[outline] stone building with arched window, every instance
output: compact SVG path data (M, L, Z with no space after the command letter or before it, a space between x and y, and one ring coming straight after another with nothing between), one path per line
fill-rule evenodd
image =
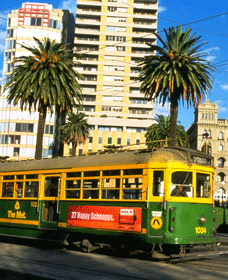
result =
M218 105L207 100L195 110L195 119L193 124L187 129L187 133L189 138L190 147L210 154L214 157L215 169L215 191L217 191L224 186L222 186L221 182L225 182L224 189L228 195L228 119L218 119Z

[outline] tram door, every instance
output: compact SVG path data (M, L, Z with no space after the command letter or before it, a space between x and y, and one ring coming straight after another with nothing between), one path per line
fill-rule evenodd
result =
M42 196L40 216L40 227L43 228L53 228L53 229L57 228L58 224L59 212L59 205L60 185L60 175L48 175L43 177L43 188L41 188L42 192Z

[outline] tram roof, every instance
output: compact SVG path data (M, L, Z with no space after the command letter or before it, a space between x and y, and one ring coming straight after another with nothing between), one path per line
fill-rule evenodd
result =
M201 164L206 165L212 165L212 157L199 151L187 148L177 147L165 147L153 151L143 150L133 150L103 153L70 157L55 158L38 160L10 162L0 163L0 172L8 172L27 171L44 170L65 169L69 169L81 167L90 167L111 166L133 164L143 164L155 162L163 163L174 162L180 162L186 164L190 163L194 164L194 160L192 160L192 155L196 158L200 158L209 160L210 164L206 164L201 162ZM200 164L200 162L195 162L195 164Z

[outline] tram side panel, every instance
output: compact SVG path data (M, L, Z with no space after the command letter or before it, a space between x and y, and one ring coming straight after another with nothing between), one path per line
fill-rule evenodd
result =
M140 247L146 241L147 227L147 202L134 202L124 201L120 202L94 201L63 201L61 204L61 211L59 223L60 227L66 227L68 232L70 233L70 239L74 242L81 241L84 239L88 239L97 242L106 243L114 245L122 242L126 242L134 247ZM131 242L136 238L135 243Z
M164 244L187 244L191 245L196 244L208 244L216 242L215 217L212 204L188 203L179 201L181 202L167 202L167 217L166 234L164 240Z
M37 230L39 223L39 214L37 211L37 200L30 200L8 199L1 199L0 202L1 215L0 220L0 232L1 234L21 236L22 237L37 237L39 234Z

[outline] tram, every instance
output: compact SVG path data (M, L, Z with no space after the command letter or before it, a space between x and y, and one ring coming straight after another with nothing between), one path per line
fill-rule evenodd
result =
M185 255L189 248L198 245L217 245L215 213L213 206L213 182L214 170L212 157L198 151L180 147L165 147L151 151L141 150L117 151L97 154L38 160L0 163L0 235L13 236L38 239L58 240L79 245L86 253L97 247L108 245L116 249L141 250L151 253L157 250L167 255Z

